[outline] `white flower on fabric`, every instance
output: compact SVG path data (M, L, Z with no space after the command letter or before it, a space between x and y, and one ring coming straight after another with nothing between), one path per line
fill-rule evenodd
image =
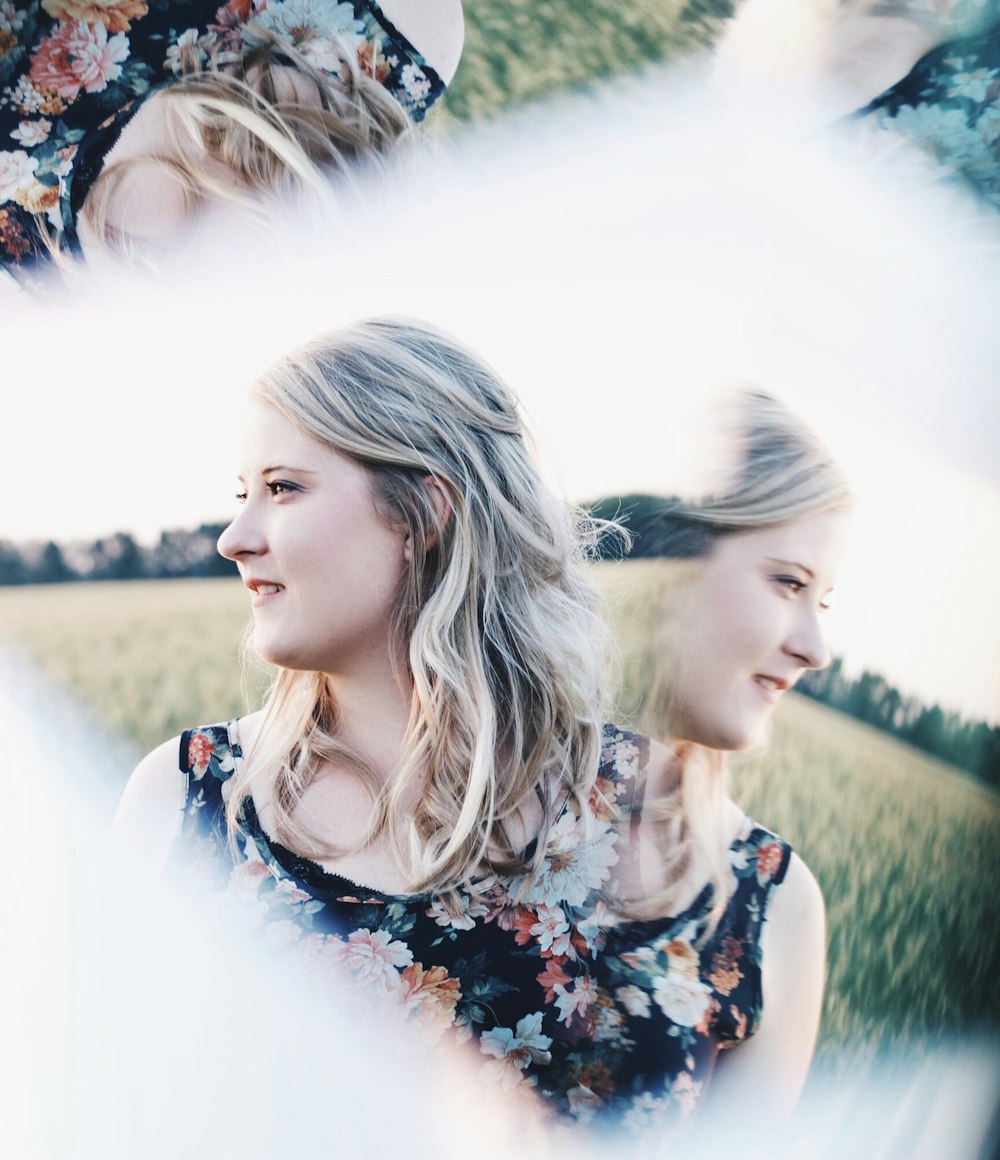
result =
M616 773L621 777L635 775L639 756L639 748L636 741L617 735L612 740L605 742L602 751L602 762L612 764Z
M22 145L31 148L41 144L47 139L52 127L52 122L44 118L37 121L30 121L24 120L20 122L17 128L11 131L10 135Z
M571 1111L580 1124L586 1124L590 1122L597 1110L602 1105L602 1100L588 1087L584 1085L578 1085L567 1092L567 1097Z
M30 115L38 111L45 99L44 95L33 85L27 76L22 76L14 87L5 89L4 94L9 100L11 104L25 114Z
M615 924L615 920L606 903L599 900L591 913L583 920L577 923L576 928L577 932L585 941L590 952L603 946L605 931Z
M553 989L560 1014L560 1021L569 1027L575 1013L584 1018L588 1009L598 999L598 992L597 985L591 977L587 975L576 979L571 990L560 984L556 984Z
M400 986L400 969L413 963L412 952L403 942L392 941L390 933L382 930L359 929L350 934L343 948L343 959L356 978L386 993Z
M530 904L582 906L592 891L600 887L610 874L610 867L617 863L618 856L613 847L616 835L609 825L588 837L582 822L567 813L559 821L553 829L543 869L538 879L523 896L523 902ZM517 894L518 882L511 893Z
M950 167L957 168L980 159L983 151L983 144L978 134L969 126L966 113L959 109L946 109L922 103L916 107L904 106L894 115L893 125L917 141L934 150L936 156Z
M536 907L537 922L530 927L529 933L536 938L542 951L548 951L552 955L565 955L570 953L570 927L562 908L543 905Z
M355 18L353 5L349 3L330 4L327 0L277 0L259 9L251 24L268 30L281 39L303 50L310 41L336 41L354 51L363 39L364 23Z
M435 900L426 912L440 927L449 927L455 930L472 930L476 924L476 919L487 914L489 908L483 903L472 903L466 895L462 894L459 899L462 908L458 914L452 915L442 904L439 900Z
M651 1003L649 995L645 991L634 985L627 985L618 988L615 993L617 999L631 1016L648 1018L651 1010Z
M26 16L26 11L16 7L12 0L0 0L0 31L15 32L20 31Z
M497 1028L484 1033L480 1040L481 1053L497 1059L484 1065L484 1075L507 1089L515 1087L524 1081L523 1071L532 1063L547 1065L551 1060L551 1038L541 1032L543 1012L536 1012L519 1019L515 1029Z
M402 69L400 75L401 84L408 97L416 103L423 101L430 94L431 84L423 71L416 66L408 63Z
M30 156L22 150L0 151L0 204L9 200L19 191L26 188L32 184L34 173L38 166L38 160Z
M666 1016L678 1026L693 1027L700 1023L708 1010L711 998L711 990L698 979L693 979L685 975L680 975L673 973L653 979L654 999Z
M196 28L189 28L177 38L176 42L168 47L163 67L170 69L176 76L182 72L182 57L184 48L197 48L199 64L204 65L208 62L211 51L216 42L216 32L211 32L200 36Z
M984 68L980 68L970 71L953 73L948 91L950 97L963 97L975 102L983 102L987 99L991 85L998 75L997 70Z

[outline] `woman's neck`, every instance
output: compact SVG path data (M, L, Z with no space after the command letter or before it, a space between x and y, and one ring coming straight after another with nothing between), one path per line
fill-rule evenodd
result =
M387 782L398 768L404 756L403 750L410 717L412 694L409 679L390 670L377 673L327 674L326 681L336 710L338 739L361 757L381 782Z

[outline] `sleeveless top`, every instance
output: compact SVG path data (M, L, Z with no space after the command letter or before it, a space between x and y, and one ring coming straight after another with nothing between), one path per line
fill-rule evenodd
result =
M784 879L791 851L786 843L750 820L729 851L735 889L713 935L699 946L713 898L709 885L680 915L648 921L615 921L604 901L614 881L620 830L635 824L649 742L639 735L606 725L590 833L569 806L557 818L541 879L516 901L520 880L495 876L453 916L430 894L394 896L355 884L284 847L264 833L250 797L242 805L243 828L235 857L225 831L223 787L242 757L232 723L189 730L181 737L182 821L170 858L171 871L199 892L222 891L219 903L238 909L242 898L255 936L298 957L320 973L321 982L366 998L428 1046L447 1036L471 1044L483 1082L504 1088L531 1086L556 1118L618 1129L680 1130L707 1088L719 1049L733 1046L753 1033L761 1015L761 935L772 889Z
M196 47L204 64L213 54L221 65L239 59L241 47L259 28L291 43L316 67L335 74L340 64L331 42L356 51L361 70L381 82L416 122L446 88L440 77L383 14L376 0L227 0L111 0L0 0L0 266L17 276L30 276L32 266L50 257L41 242L35 214L44 214L50 232L67 253L79 253L76 218L113 145L146 99L178 78L182 47Z

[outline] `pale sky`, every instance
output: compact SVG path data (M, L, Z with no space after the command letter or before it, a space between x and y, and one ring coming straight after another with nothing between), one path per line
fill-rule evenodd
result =
M407 313L445 326L492 361L519 393L554 485L574 501L634 490L668 493L699 456L691 424L706 395L735 380L753 381L778 393L807 418L840 456L860 496L855 533L830 620L831 644L853 664L877 667L903 689L981 717L1000 718L1000 616L995 601L1000 480L996 457L1000 332L1000 216L977 217L959 195L927 185L905 148L837 148L768 112L692 98L667 78L652 73L642 84L553 105L443 144L431 167L303 242L290 234L239 248L203 244L157 280L100 283L55 308L4 303L6 421L0 435L7 484L0 538L92 538L121 528L150 541L160 530L224 518L231 512L242 395L255 373L296 343L336 324L372 313Z

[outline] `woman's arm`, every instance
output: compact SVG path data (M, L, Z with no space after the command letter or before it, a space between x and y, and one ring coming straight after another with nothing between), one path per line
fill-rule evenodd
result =
M380 0L380 6L386 17L413 46L446 84L450 83L458 67L464 40L464 21L462 0Z
M763 1007L759 1028L748 1040L720 1055L712 1085L700 1115L710 1123L720 1108L762 1127L774 1132L790 1116L804 1084L818 1033L825 977L826 942L824 905L820 890L808 867L793 853L783 883L774 890L761 938Z
M181 820L185 779L179 767L179 737L160 745L139 763L126 786L111 827L110 844L113 850L153 869L159 869L165 862Z

